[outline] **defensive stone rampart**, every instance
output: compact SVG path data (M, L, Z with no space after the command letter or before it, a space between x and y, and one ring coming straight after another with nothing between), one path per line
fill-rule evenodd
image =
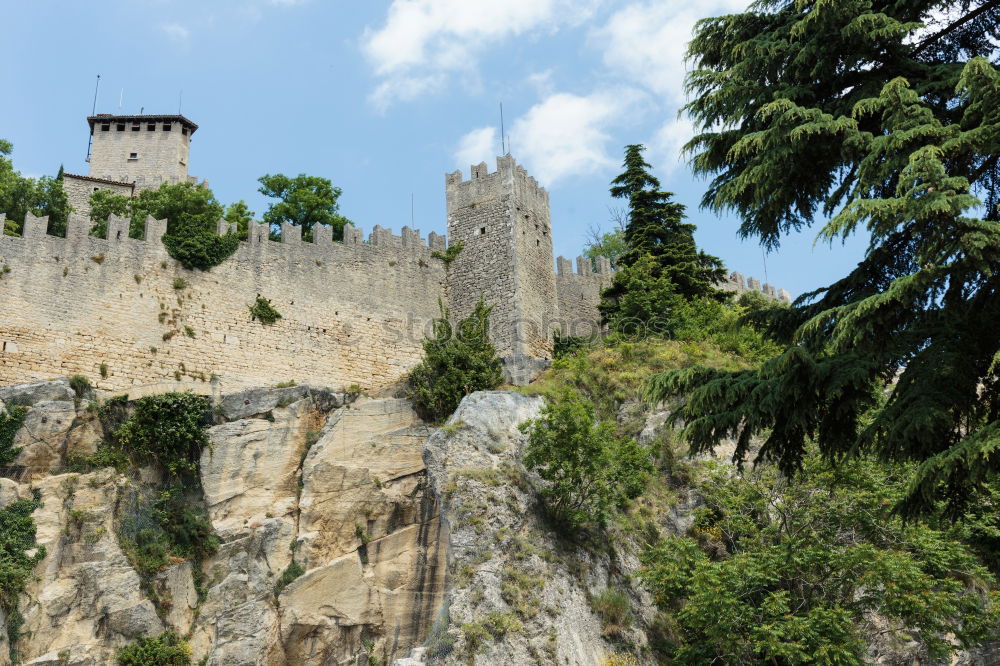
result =
M128 238L128 220L111 217L106 238L89 237L90 221L72 215L66 238L45 235L46 218L27 217L22 237L0 236L0 385L81 373L102 389L117 390L164 381L191 383L215 381L227 389L294 381L337 387L379 387L399 380L422 356L421 340L439 310L438 299L444 292L445 268L430 252L446 247L445 237L430 233L428 246L417 231L404 227L400 236L376 226L366 243L359 228L348 228L344 243L333 242L331 229L318 229L314 242L302 242L298 227L285 226L280 243L268 240L266 225L253 225L248 238L232 257L208 272L186 270L170 257L161 241L166 222L148 219L144 241ZM252 320L249 307L259 295L268 299L283 317L271 326Z

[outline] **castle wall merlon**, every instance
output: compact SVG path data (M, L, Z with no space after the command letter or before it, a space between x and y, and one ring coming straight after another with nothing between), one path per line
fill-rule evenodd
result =
M228 235L230 233L236 233L237 229L237 224L229 222L223 219L217 220L217 234L220 236ZM152 218L147 218L147 230L148 228L148 220Z
M167 226L167 220L156 220L151 215L147 215L145 222L144 240L148 243L162 244L162 238L166 232ZM236 224L230 224L234 232Z
M325 225L315 224L312 230L313 243L318 246L331 246L333 242L333 231L332 227Z
M346 225L343 230L343 241L345 245L359 245L363 243L363 231L361 227L350 225Z
M40 239L45 237L48 224L48 216L38 217L29 212L25 217L22 233L22 237L27 240L31 240Z
M287 222L283 222L281 226L281 242L284 244L297 245L302 243L302 235L300 226Z
M93 227L93 223L89 216L83 215L72 211L69 216L67 224L67 229L66 238L72 240L77 240L87 237Z
M434 232L429 232L427 239L429 249L433 251L439 251L444 252L447 248L447 239L445 235L440 235Z
M557 275L573 275L573 266L572 261L561 256L559 256L556 261L557 263Z
M112 242L119 243L128 238L130 223L130 219L117 216L112 214L107 221L107 240Z
M579 255L576 259L577 270L578 274L583 275L589 275L593 273L592 266L590 259Z
M269 241L269 225L263 223L259 223L255 221L250 222L248 234L249 244L252 246L263 246Z

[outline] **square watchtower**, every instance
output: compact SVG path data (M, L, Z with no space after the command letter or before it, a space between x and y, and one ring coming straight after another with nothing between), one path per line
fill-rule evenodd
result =
M497 171L489 173L485 162L471 167L471 180L463 180L460 170L446 175L446 190L449 242L462 244L462 249L449 268L449 305L456 320L468 315L481 296L493 309L491 320L491 339L509 368L520 359L549 360L552 354L552 319L557 310L549 195L510 155L497 157Z
M88 118L92 140L89 171L90 178L133 184L136 189L155 189L164 183L196 182L187 174L191 139L198 126L182 115L122 115L100 114Z

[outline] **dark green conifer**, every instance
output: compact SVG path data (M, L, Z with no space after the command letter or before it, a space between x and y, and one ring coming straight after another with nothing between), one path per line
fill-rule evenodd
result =
M649 171L651 167L642 156L643 146L634 144L626 147L623 173L612 181L611 196L628 200L628 219L624 234L626 250L618 261L620 269L609 288L602 294L601 312L605 322L632 333L640 318L669 319L670 298L654 304L644 297L646 315L639 315L635 309L623 306L636 289L643 290L655 283L657 292L689 300L703 297L722 298L726 294L714 286L726 276L721 260L698 250L694 237L695 225L685 222L685 206L672 200L672 193L660 190L660 182Z
M689 48L695 67L687 82L693 100L686 109L702 131L689 144L696 173L714 176L703 203L713 209L738 211L744 221L740 232L775 247L782 233L811 225L821 213L830 216L819 237L831 240L857 232L871 236L868 251L856 268L832 285L801 297L794 307L772 318L772 331L790 343L786 351L757 370L733 372L696 368L655 376L649 395L653 401L684 393L686 400L677 412L695 450L706 450L728 436L737 439L737 459L747 457L752 437L763 437L762 456L778 460L787 473L799 468L807 441L813 438L830 459L871 450L883 458L922 461L904 508L925 509L944 499L957 508L1000 471L1000 181L1000 53L1000 2L994 0L917 1L849 0L834 2L767 0L746 12L702 21Z

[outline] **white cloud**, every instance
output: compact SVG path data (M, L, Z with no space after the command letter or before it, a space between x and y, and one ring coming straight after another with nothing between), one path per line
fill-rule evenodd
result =
M378 106L384 107L395 99L413 99L413 80L437 79L446 73L475 69L478 55L491 46L507 38L536 30L555 30L561 25L584 21L601 0L423 0L393 0L388 10L385 24L377 30L366 29L362 39L362 49L383 81L372 96L372 101ZM429 91L428 86L416 86L422 91Z
M607 145L609 139L608 128L625 110L640 101L640 94L630 89L599 91L585 97L561 92L552 94L529 110L525 115L516 120L510 133L512 150L542 183L548 185L567 177L592 173L615 165L618 159L609 155Z
M696 4L678 0L666 0L661 2L642 2L631 4L613 14L604 26L592 32L591 43L601 46L605 64L618 74L645 87L673 103L678 104L684 102L683 83L686 72L685 55L695 24L700 18L744 10L749 0L711 0Z
M651 144L651 162L664 172L669 173L678 168L684 166L685 162L682 153L683 147L694 135L695 130L692 122L685 118L677 118L663 124L656 133Z
M471 131L462 137L454 154L455 161L463 169L470 165L478 164L484 161L490 161L499 153L498 131L493 127L483 127Z
M190 30L186 27L177 23L167 23L160 26L169 39L179 43L186 43L190 36Z

